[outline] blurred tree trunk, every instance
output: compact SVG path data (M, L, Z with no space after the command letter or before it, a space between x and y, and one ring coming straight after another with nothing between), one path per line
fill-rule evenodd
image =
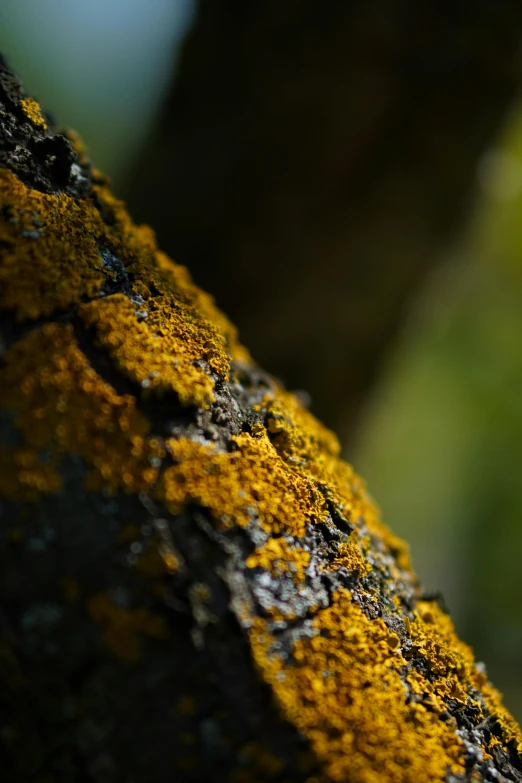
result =
M334 1L324 4L303 0L268 0L262 3L200 0L196 24L186 43L177 76L152 139L137 164L129 201L136 218L153 224L163 246L181 262L188 265L197 282L213 292L219 305L233 318L255 357L295 388L306 388L312 395L314 411L348 437L385 354L404 319L412 297L464 218L474 190L477 161L492 139L519 85L522 5L514 0L456 0L452 2L405 0Z

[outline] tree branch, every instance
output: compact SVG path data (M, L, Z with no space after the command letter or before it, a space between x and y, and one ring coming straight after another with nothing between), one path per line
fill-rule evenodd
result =
M228 321L192 283L186 271L157 250L150 230L136 227L76 146L56 133L2 62L0 68L0 511L2 598L0 621L0 745L2 781L134 783L177 781L389 781L393 783L522 780L521 734L436 598L424 596L410 567L406 547L385 528L359 477L338 456L338 441L269 376L252 363Z

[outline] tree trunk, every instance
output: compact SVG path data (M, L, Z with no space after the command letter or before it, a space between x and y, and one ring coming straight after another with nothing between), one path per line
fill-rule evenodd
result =
M269 0L264 3L199 0L196 25L187 42L171 92L153 137L137 164L129 199L135 217L153 224L163 247L189 266L196 281L210 291L239 328L255 357L292 387L311 392L313 411L350 441L363 403L379 371L380 364L408 312L408 305L466 214L474 188L477 163L496 131L519 85L522 5L514 0L487 1L343 0L319 5L309 0Z
M522 736L470 651L457 637L439 599L424 595L409 565L406 547L384 527L359 478L339 459L337 439L249 358L228 321L192 283L186 271L157 250L149 230L136 227L76 146L56 132L2 62L0 68L0 507L2 602L0 621L0 739L3 782L165 783L169 781L334 781L410 783L441 781L522 781Z

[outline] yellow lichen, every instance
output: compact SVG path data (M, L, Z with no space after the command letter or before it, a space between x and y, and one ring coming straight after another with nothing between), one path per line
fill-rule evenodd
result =
M88 202L76 201L66 195L52 196L29 189L8 170L0 169L0 209L9 219L0 221L0 240L2 247L0 258L0 310L13 310L18 320L35 319L69 307L98 294L103 283L102 262L95 240L103 231L103 223L99 214Z
M295 396L279 388L276 396L267 396L260 407L266 410L267 428L278 451L284 459L299 465L313 473L318 472L321 468L332 470L333 462L339 455L340 447L338 440L334 434L322 425L311 413L304 409Z
M215 304L213 297L195 286L186 267L175 263L165 254L158 250L156 258L158 266L164 276L166 281L175 291L179 291L190 304L205 318L207 322L214 325L218 335L222 335L229 347L231 356L238 362L248 362L252 360L247 349L238 342L237 331L235 327Z
M505 743L511 742L517 747L518 753L522 753L522 735L517 724L503 705L499 692L489 684L484 674L476 667L472 649L458 638L450 617L435 604L420 601L415 614L416 618L412 626L412 639L420 656L425 659L434 673L440 677L434 689L441 698L448 696L464 704L469 697L468 692L470 687L480 691L490 713L495 718L502 730ZM474 705L481 711L480 702L474 700Z
M332 606L319 612L312 621L317 635L296 641L292 650L293 661L287 665L271 648L274 640L267 631L265 620L255 619L250 634L254 656L264 678L271 686L284 716L309 738L329 780L361 783L432 783L445 781L448 768L455 774L464 773L464 748L453 728L440 720L438 714L419 703L407 703L405 688L398 671L408 663L397 650L395 639L381 620L368 620L346 591L342 590L333 596Z
M55 491L60 487L59 464L64 453L82 456L90 468L89 485L92 489L103 486L112 490L141 491L151 486L159 473L154 461L162 456L161 446L155 438L146 437L151 426L137 409L135 399L127 395L121 396L92 369L75 341L71 327L67 325L49 324L26 336L6 352L0 374L0 407L12 412L16 426L23 438L24 446L11 448L10 459L13 467L9 494L18 494L25 486L41 492Z
M87 325L96 331L97 342L112 355L119 369L144 387L161 392L174 390L184 404L207 405L212 399L214 382L203 367L226 380L229 372L230 356L246 362L249 354L238 343L235 329L214 305L212 299L194 287L185 268L176 265L156 248L153 233L146 227L135 227L121 204L102 186L95 186L97 200L113 214L110 225L105 224L92 199L77 201L65 195L47 195L26 187L10 171L2 169L0 173L0 207L9 218L0 224L0 238L3 248L0 264L0 309L12 309L19 320L39 318L81 304L81 314ZM115 254L132 279L134 298L141 297L145 304L141 308L122 294L96 300L106 279L115 275L103 261L100 246Z
M21 108L25 115L31 122L34 125L45 130L47 128L47 124L43 116L39 105L33 98L27 97L20 101Z
M153 231L147 226L135 226L121 201L114 198L104 186L95 188L97 197L104 208L112 213L113 225L105 227L104 238L106 246L124 264L132 279L135 290L147 300L150 295L153 306L147 320L151 329L168 336L174 334L173 351L194 351L198 360L206 361L211 369L224 378L228 377L230 357L239 360L248 360L248 352L238 343L236 329L215 306L211 297L201 291L194 285L186 268L174 263L163 253L157 249ZM178 333L180 338L176 345L175 337ZM190 380L186 387L190 390Z
M279 388L275 394L268 395L258 409L266 411L268 432L275 447L282 458L304 476L313 478L324 486L325 494L331 501L340 516L349 521L364 520L365 527L382 542L394 557L399 569L412 572L407 545L399 539L381 522L378 508L368 495L363 481L346 462L339 459L340 446L336 437L303 408L295 396Z
M91 302L80 307L80 315L88 326L94 326L97 333L97 343L108 350L116 367L142 386L145 391L176 392L183 404L191 404L206 407L212 398L214 381L193 363L202 359L211 365L213 348L224 350L224 340L204 324L188 318L181 308L167 310L165 305L155 304L155 310L146 321L137 322L136 307L124 294L115 294L104 299ZM221 371L226 372L226 367L219 367Z
M336 570L342 567L347 569L351 572L356 572L360 578L371 572L372 566L364 555L361 546L361 542L357 540L358 538L356 534L352 534L348 541L342 542L339 547L337 555L331 563L325 564L325 570Z
M290 576L298 583L304 582L305 572L310 559L310 553L301 547L291 545L283 538L271 538L262 546L257 548L245 561L248 568L261 568L277 577L286 574Z
M466 750L456 732L458 722L453 718L439 719L443 712L447 717L447 698L452 699L464 706L471 704L483 715L482 702L471 699L470 690L481 690L489 710L501 726L504 743L514 743L520 753L522 747L519 728L502 706L498 694L489 686L485 687L482 674L476 669L471 650L456 637L451 620L434 603L420 602L413 623L406 624L417 652L415 660L425 660L433 677L429 679L402 654L400 636L390 631L382 620L369 620L354 602L350 591L340 590L332 596L332 606L316 613L312 623L317 635L296 640L292 649L292 659L288 664L273 648L275 641L265 620L253 617L250 637L254 658L264 679L271 685L283 715L309 738L329 780L375 783L385 779L391 783L432 783L445 780L449 769L455 775L464 773ZM422 700L407 700L407 688ZM491 745L498 743L498 738L492 738Z
M221 525L247 527L253 514L267 531L278 534L287 533L298 538L304 535L307 522L325 517L327 511L321 494L313 482L286 466L266 436L254 438L245 433L234 438L237 449L231 452L221 452L210 446L186 439L170 440L166 446L175 463L165 471L157 493L173 513L179 513L188 501L197 502L210 510Z

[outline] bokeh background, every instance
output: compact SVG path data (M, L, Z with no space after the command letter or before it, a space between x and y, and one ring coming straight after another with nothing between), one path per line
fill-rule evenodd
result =
M428 590L441 590L462 636L472 644L519 721L522 717L522 100L519 95L522 18L510 2L487 3L427 4L422 14L409 2L378 2L333 4L330 13L306 2L252 4L185 0L4 0L0 5L0 49L22 76L26 86L61 123L78 129L96 165L111 176L117 193L130 201L134 214L153 223L163 244L232 315L255 356L294 388L310 390L312 409L338 430L346 454L364 476L389 525L410 542L415 567Z

